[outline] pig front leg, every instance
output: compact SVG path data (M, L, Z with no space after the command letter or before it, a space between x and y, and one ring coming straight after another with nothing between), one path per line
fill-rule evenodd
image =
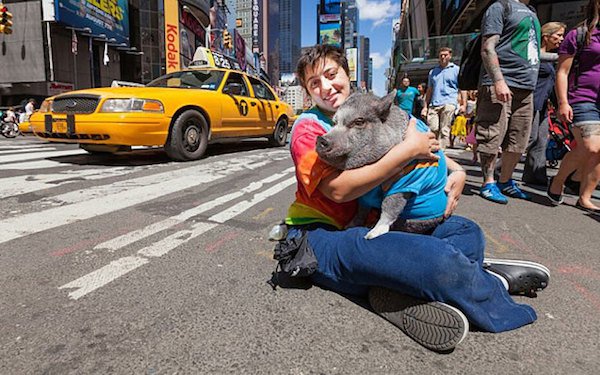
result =
M360 226L364 226L367 220L369 212L370 212L370 207L358 204L357 213L346 227L347 228L357 227Z
M366 234L364 238L367 239L373 239L385 233L389 232L391 225L396 221L403 210L411 193L399 193L384 197L382 204L381 215L379 220L371 231Z

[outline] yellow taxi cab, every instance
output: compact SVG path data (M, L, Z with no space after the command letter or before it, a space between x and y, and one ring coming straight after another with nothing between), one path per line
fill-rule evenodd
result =
M128 150L133 146L163 146L170 159L181 161L195 160L201 158L210 142L227 139L266 137L273 146L285 146L289 124L294 119L293 109L286 103L281 101L269 84L257 77L238 70L220 67L213 62L219 58L226 62L221 56L212 51L210 63L164 75L141 87L114 87L79 90L47 98L30 118L31 129L36 136L47 141L65 143L77 143L85 150L91 153L102 153Z

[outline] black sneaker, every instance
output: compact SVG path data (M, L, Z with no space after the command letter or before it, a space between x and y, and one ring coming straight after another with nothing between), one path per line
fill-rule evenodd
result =
M563 203L563 199L562 194L555 194L550 192L550 188L551 188L554 177L551 177L548 183L547 187L546 194L550 201L553 205L557 206Z
M550 275L549 269L538 263L518 260L492 259L486 258L483 262L483 268L488 271L505 279L508 284L508 290L509 294L518 295L525 295L531 297L535 297L537 292L544 289L548 286Z
M429 302L405 295L380 287L372 287L369 291L369 301L374 311L399 328L408 336L421 345L430 350L441 353L450 353L465 338L469 330L469 324L467 318L460 310L441 302Z

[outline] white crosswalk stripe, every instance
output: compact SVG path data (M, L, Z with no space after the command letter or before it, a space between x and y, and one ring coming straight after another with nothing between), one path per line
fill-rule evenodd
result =
M0 155L0 163L0 198L10 198L29 193L44 192L34 197L36 212L15 210L14 206L0 207L0 212L6 211L0 221L0 244L19 240L25 237L38 235L47 230L94 219L102 215L110 215L120 210L147 203L190 188L198 188L238 174L249 180L248 184L236 190L225 191L211 199L181 210L162 220L141 227L133 227L127 232L122 232L98 244L92 244L86 254L101 251L107 256L118 250L124 253L118 259L110 261L104 266L59 287L68 290L68 297L76 300L132 271L165 255L184 244L225 223L292 185L295 181L294 168L287 167L260 179L252 180L250 171L260 171L270 164L289 159L289 150L271 149L255 152L242 152L200 164L160 163L156 165L132 166L72 165L66 170L53 169L59 163L49 160L37 160L46 157L80 154L82 150L57 149L50 147L40 147L22 142L19 148L0 143L0 150L9 151ZM30 174L3 177L1 172L21 168L25 170L39 169ZM205 220L196 221L195 217L212 210L218 211ZM155 239L149 246L147 240L151 237Z

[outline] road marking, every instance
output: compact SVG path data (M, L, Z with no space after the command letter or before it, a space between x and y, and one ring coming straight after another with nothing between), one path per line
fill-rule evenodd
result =
M4 163L8 163L18 161L32 160L37 159L41 159L53 157L59 157L86 154L85 150L76 149L78 150L70 150L58 151L44 152L25 154L16 154L6 155L0 156L0 164Z
M262 212L254 216L254 217L252 218L256 220L261 219L266 216L275 209L272 207L268 207Z
M292 172L294 169L293 167L283 171L283 172L271 175L262 180L252 183L245 188L238 191L217 198L209 202L204 203L196 207L186 210L175 216L149 225L145 227L114 238L108 241L101 243L94 247L94 250L105 249L112 251L117 250L137 241L151 236L159 232L182 223L191 218L225 203L262 188L265 183L273 182Z
M31 152L50 151L56 151L56 149L55 148L45 147L40 147L36 148L15 148L13 149L0 151L0 154L7 154Z
M185 168L170 172L153 175L154 179L146 178L128 180L117 183L120 189L105 187L91 188L54 197L58 204L71 203L64 206L46 209L37 212L9 218L0 221L0 243L40 232L49 229L123 209L192 187L217 180L245 169L249 169L249 165L244 165L255 157L264 157L264 154L249 157L232 159L204 165ZM252 163L252 168L257 168L272 161L266 160L262 163ZM143 180L143 186L136 186Z
M129 174L139 171L126 167L117 167L113 168L76 170L68 170L57 173L28 175L17 176L0 179L0 198L9 197L57 187L66 184L77 182L95 180Z
M129 256L121 258L93 272L60 287L58 289L76 289L68 293L69 298L76 300L130 272L150 262L149 258L156 258L161 257L182 244L195 238L222 223L233 218L255 205L276 194L295 183L295 176L279 183L264 191L256 194L252 199L240 202L228 209L209 218L207 222L202 222L192 225L190 229L179 231L137 252L139 256Z
M69 297L76 300L85 295L117 278L122 276L143 265L149 263L149 259L137 256L130 256L121 258L97 270L58 288L61 289L68 289L77 288L77 289L69 293Z

